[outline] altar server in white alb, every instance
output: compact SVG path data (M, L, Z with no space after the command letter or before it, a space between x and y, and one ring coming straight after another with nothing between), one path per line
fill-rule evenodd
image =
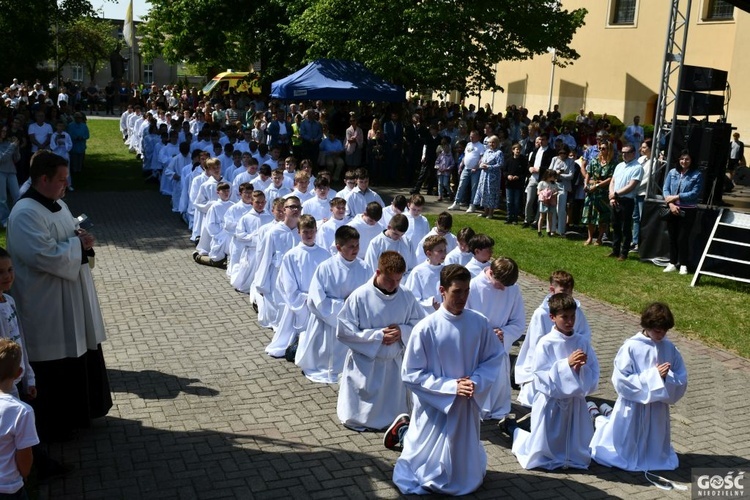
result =
M228 257L227 276L231 281L232 277L236 275L238 268L238 263L242 253L243 247L237 236L239 223L245 215L252 213L261 214L258 210L264 208L256 205L252 183L247 182L239 186L240 197L239 201L235 202L226 212L224 218L224 226L225 230L230 236L227 243L227 253Z
M198 263L220 267L226 264L226 259L231 235L225 231L224 217L227 211L234 203L230 200L231 186L229 183L222 181L217 184L216 188L219 199L212 203L206 215L201 233L201 237L197 245L193 257Z
M260 257L260 251L268 235L274 228L277 224L284 224L285 212L284 205L286 201L282 198L277 198L273 203L272 221L261 225L252 233L257 241L257 245L249 267L245 269L243 262L238 280L242 278L242 273L247 273L245 275L249 281L248 283L249 297L251 303L258 314L258 322L263 326L269 326L263 297L257 289L257 279L258 275L257 270ZM236 289L245 290L239 286L235 284Z
M320 383L337 383L342 371L348 348L336 338L337 319L345 301L352 292L372 278L373 272L357 255L359 248L359 233L352 227L344 225L337 230L335 236L337 254L320 264L314 273L310 285L307 304L310 310L310 316L306 329L301 333L295 359L295 363L309 380Z
M525 325L525 310L520 288L517 284L519 270L515 261L506 257L498 257L493 260L490 266L472 279L467 307L486 316L503 352L502 369L487 398L482 404L482 419L502 419L510 412L511 404L510 363L509 353L513 343L519 339L523 333Z
M266 348L266 353L273 357L283 357L288 346L294 342L299 334L306 326L309 316L307 301L309 287L314 272L321 263L330 257L330 253L315 244L317 228L315 219L310 215L303 215L299 218L298 229L301 241L297 246L290 250L283 256L278 277L278 286L283 302L281 306L281 313L278 327L271 342Z
M423 243L426 259L415 267L408 278L405 287L413 293L427 315L434 313L440 306L442 299L439 289L440 285L440 275L445 258L447 243L443 236L431 235Z
M593 428L585 397L597 389L599 377L599 364L588 338L574 332L577 304L571 295L560 293L552 296L549 300L550 315L555 326L547 335L542 338L536 348L533 369L536 393L532 405L530 433L519 428L514 429L512 451L524 469L542 468L550 470L561 468L572 468L587 469L591 459L589 444L593 435Z
M630 471L673 470L679 466L678 458L671 444L670 431L670 406L678 402L687 390L687 371L681 355L673 343L666 338L667 331L674 326L674 318L668 306L662 303L652 303L645 308L641 316L641 325L643 329L625 342L618 352L614 362L612 381L618 397L610 417L597 417L595 433L590 445L592 458L600 464Z
M318 232L316 238L316 244L329 251L332 256L337 252L335 242L335 234L338 228L345 224L347 221L345 217L346 209L346 201L340 197L335 197L329 201L330 212L329 217L325 222L319 223Z
M435 226L425 235L421 239L416 245L412 244L412 248L414 248L415 252L416 263L422 262L426 257L423 247L423 244L426 238L432 235L437 235L445 238L447 247L448 254L458 246L457 238L451 232L453 222L452 215L448 212L442 212L437 217Z
M248 197L247 192L250 192L251 203L253 208L242 216L236 224L232 247L235 254L230 260L230 264L228 268L230 284L236 289L242 292L248 292L253 279L257 253L257 245L259 241L258 230L265 225L273 222L275 213L279 214L278 221L283 220L283 202L281 210L269 212L265 210L266 202L264 192L258 190L252 191L252 185L247 183L247 189L241 186L243 199Z
M535 391L534 384L532 384L533 376L534 357L537 345L542 337L549 333L554 325L551 319L548 301L553 294L564 293L572 296L574 289L574 277L565 270L556 270L550 276L549 294L543 300L541 304L533 313L528 326L525 339L519 352L514 369L515 381L521 386L517 400L524 406L531 407ZM584 336L591 340L591 330L580 303L576 299L576 316L574 328L574 332Z
M468 243L475 234L474 230L471 227L467 226L460 229L456 235L457 245L453 250L450 250L446 256L445 265L454 264L467 265L473 256L472 252L469 249Z
M470 274L464 267L455 264L444 267L441 273L441 293L444 299L441 308L418 323L413 329L406 346L402 368L402 380L412 392L414 406L410 420L407 415L400 416L388 430L384 438L385 447L393 448L401 441L404 450L395 465L393 481L403 494L423 494L432 493L454 495L469 494L481 486L486 472L487 458L480 440L480 402L484 400L500 369L502 353L485 317L464 307L469 294Z
M347 225L356 229L360 236L358 257L364 260L368 249L372 240L381 233L382 229L378 222L382 216L382 206L376 202L370 202L366 207L364 211L347 222ZM349 202L347 200L347 210Z
M404 257L407 267L407 275L414 266L413 259L411 255L411 248L404 235L408 227L408 219L402 214L396 214L389 222L386 230L382 231L372 239L365 253L364 259L368 266L373 269L377 269L378 262L380 255L386 251L395 251Z
M274 225L267 235L259 248L259 258L255 284L258 292L263 295L264 299L263 303L266 309L264 314L268 327L277 328L280 317L283 300L280 290L278 279L279 271L284 254L296 246L300 239L297 227L301 210L301 203L297 197L285 198L284 207L285 213L284 222Z
M338 417L344 426L357 431L386 429L396 416L408 410L407 392L400 375L404 344L408 339L412 329L424 315L420 306L409 291L399 286L406 269L405 259L398 252L387 251L380 255L375 277L354 291L347 299L338 317L337 339L348 348L340 384L337 408Z

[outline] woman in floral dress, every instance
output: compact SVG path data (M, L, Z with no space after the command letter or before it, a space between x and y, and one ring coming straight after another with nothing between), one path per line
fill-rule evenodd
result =
M501 171L504 161L504 156L501 150L499 149L500 141L497 136L491 136L488 142L488 147L485 151L479 163L479 168L481 172L475 196L473 201L473 205L483 207L483 213L479 214L479 217L493 218L494 210L500 206Z
M588 237L584 244L589 246L592 242L596 245L601 245L603 235L610 223L610 210L608 198L608 188L615 166L613 158L614 152L610 143L605 141L599 148L599 155L589 162L584 173L584 182L586 194L583 211L582 222L588 226ZM598 229L597 239L593 241L597 225Z

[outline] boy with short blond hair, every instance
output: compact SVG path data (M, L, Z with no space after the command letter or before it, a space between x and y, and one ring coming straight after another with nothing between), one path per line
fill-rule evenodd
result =
M312 198L315 194L309 189L310 181L310 175L303 171L298 171L295 175L294 190L290 193L283 196L286 198L293 196L297 197L300 201L301 204Z
M208 210L201 234L200 240L193 255L193 259L200 264L215 267L225 267L227 256L232 235L224 230L225 226L224 218L226 213L233 203L230 199L231 187L229 183L223 181L218 183L216 188L219 199L212 203Z
M0 418L0 466L0 494L15 498L27 498L24 489L24 480L29 474L33 461L32 447L40 443L36 432L34 412L31 407L14 396L15 382L22 374L22 347L8 338L0 338Z

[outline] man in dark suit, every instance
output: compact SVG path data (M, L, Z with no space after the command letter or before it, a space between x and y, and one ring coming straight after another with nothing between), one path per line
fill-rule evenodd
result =
M555 152L553 148L549 146L549 135L543 132L537 139L537 147L531 154L529 160L529 180L526 189L525 219L522 227L537 227L538 208L537 185L550 165L552 160L555 156Z
M421 119L420 114L416 113L412 115L412 121L411 125L407 126L404 132L407 146L407 182L410 183L414 180L414 175L420 172L422 155L427 132L421 123Z
M386 145L386 156L385 177L384 181L392 182L396 179L396 174L400 166L404 134L402 125L397 112L392 112L390 121L386 122L383 126L384 137Z
M438 129L436 125L430 125L429 129L429 133L424 140L423 152L421 162L421 168L415 185L409 194L418 194L422 186L426 185L427 194L431 196L433 189L436 188L437 179L435 167L435 163L437 158L437 149L440 145L442 137L438 134Z

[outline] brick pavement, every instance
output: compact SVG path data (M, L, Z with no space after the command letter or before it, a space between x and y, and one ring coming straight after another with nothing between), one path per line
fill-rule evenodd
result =
M95 276L109 337L104 347L114 398L113 411L72 442L52 445L49 452L77 468L68 477L40 485L39 498L326 498L392 498L400 496L389 479L397 454L382 448L380 433L354 433L340 426L335 415L336 388L308 382L292 364L267 357L263 352L272 332L259 327L245 297L231 290L222 271L193 264L186 228L168 209L166 200L154 192L100 193L73 193L68 201L75 213L85 211L94 222L98 248ZM688 394L673 408L672 429L674 446L680 455L681 469L665 476L688 483L691 466L748 466L750 455L750 405L745 394L750 381L750 362L670 333L682 352L690 373ZM552 473L522 470L491 423L484 423L482 434L489 461L486 479L476 498L655 498L687 497L686 493L666 492L649 485L641 475L615 471L593 464L588 472L562 471ZM637 317L579 295L591 324L602 373L599 397L615 397L609 381L614 355L621 342L637 330ZM524 274L520 280L529 316L545 294L544 283Z

